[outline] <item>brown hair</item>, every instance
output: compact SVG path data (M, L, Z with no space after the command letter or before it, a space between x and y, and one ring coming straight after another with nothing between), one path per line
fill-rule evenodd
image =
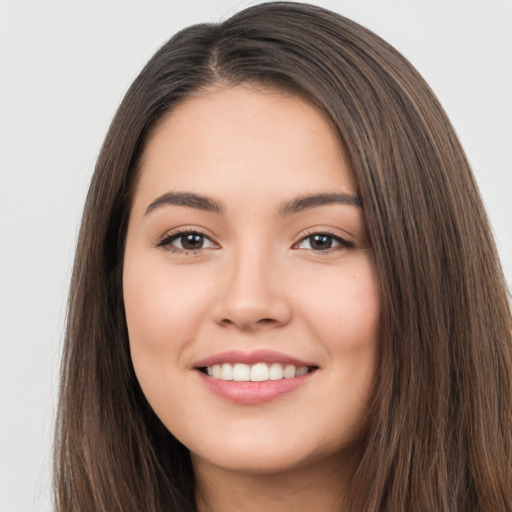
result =
M131 193L146 140L154 125L179 102L208 85L253 82L297 93L321 109L330 120L351 163L362 202L378 272L382 301L382 357L370 403L363 452L351 488L351 511L380 512L418 511L497 512L512 511L512 328L505 283L483 206L468 164L453 129L434 95L413 67L384 41L358 24L326 10L308 5L279 1L248 8L220 24L200 24L181 31L157 52L130 87L113 121L98 160L85 206L71 285L55 450L55 496L57 511L142 512L195 510L193 473L188 452L157 419L140 390L131 364L122 297L123 251Z

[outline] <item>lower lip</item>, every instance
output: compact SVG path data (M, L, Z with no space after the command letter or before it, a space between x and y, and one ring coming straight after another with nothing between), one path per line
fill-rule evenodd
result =
M227 381L211 377L197 370L200 377L209 390L225 399L241 404L253 405L267 403L283 395L290 393L307 382L315 372L311 372L302 376L289 379L271 380L260 382L249 382Z

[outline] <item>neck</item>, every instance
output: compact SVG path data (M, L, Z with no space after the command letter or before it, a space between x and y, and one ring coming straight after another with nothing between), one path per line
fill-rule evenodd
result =
M339 459L330 461L323 460L318 463L313 463L278 474L251 474L228 470L211 464L204 460L199 462L193 458L196 481L196 499L198 512L265 512L276 510L283 512L308 512L312 510L319 512L346 512L346 491L353 473L354 464L340 463Z

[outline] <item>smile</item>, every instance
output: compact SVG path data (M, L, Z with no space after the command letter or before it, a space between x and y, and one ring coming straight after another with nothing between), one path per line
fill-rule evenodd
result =
M313 370L307 366L299 366L288 364L259 362L251 365L242 363L230 364L232 363L215 364L200 369L209 376L218 379L226 381L249 382L257 382L274 381L284 379L290 379L302 376Z
M314 379L320 367L311 361L300 360L292 356L271 350L258 350L249 352L234 350L213 355L197 362L193 367L205 387L215 395L234 403L249 405L264 404L304 386L308 382Z

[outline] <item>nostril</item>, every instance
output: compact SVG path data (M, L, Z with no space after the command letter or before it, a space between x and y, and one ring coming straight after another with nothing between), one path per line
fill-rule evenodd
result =
M242 321L237 322L229 318L225 318L221 320L220 324L226 327L237 326L241 328L249 328L253 328L257 326L263 327L264 326L271 326L279 322L275 319L271 318L263 318L255 321L254 323L250 322L243 323Z

